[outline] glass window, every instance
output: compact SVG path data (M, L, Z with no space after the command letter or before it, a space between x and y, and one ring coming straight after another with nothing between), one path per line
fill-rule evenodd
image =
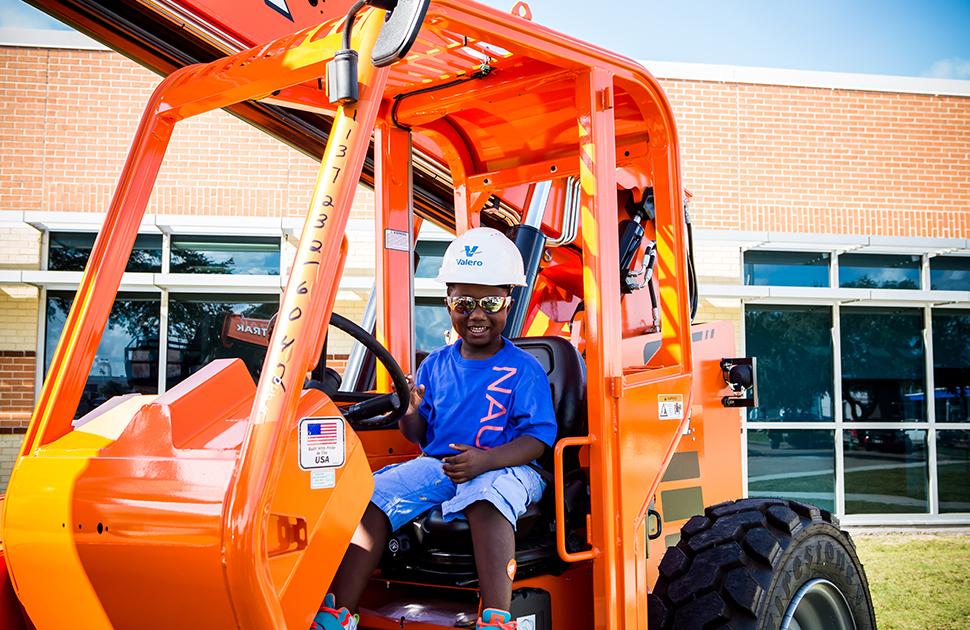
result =
M968 442L970 431L964 430L942 430L937 432L937 465L939 492L939 513L965 512L970 512L970 446Z
M415 273L415 277L420 278L436 278L446 249L449 244L447 241L418 241L416 245L416 252L418 261Z
M806 252L765 251L753 250L744 252L744 284L749 285L824 287L830 287L830 253Z
M970 311L938 309L933 311L933 328L935 403L937 422L970 422Z
M882 255L870 254L844 254L839 256L839 286L849 288L914 289L920 289L921 256Z
M844 420L849 421L903 421L926 420L923 328L923 311L918 309L872 308L842 308L841 313L842 371Z
M847 429L844 433L845 504L846 514L886 513L928 513L927 490L928 486L926 430L879 430Z
M415 303L415 333L416 351L427 353L446 344L446 335L451 328L451 319L442 298L416 298Z
M240 295L224 296L204 294L170 295L168 329L167 387L171 388L213 360L221 358L241 358L247 366L254 379L258 378L268 342L267 328L270 318L278 311L278 296L254 295Z
M829 511L835 511L835 453L833 432L825 430L751 430L747 431L748 457L748 497L783 497L811 503Z
M160 297L156 294L119 293L114 303L77 410L78 418L115 396L135 392L147 394L157 393L159 354ZM49 291L47 295L46 313L45 372L49 368L74 297L74 292Z
M176 236L172 236L170 271L174 273L269 275L278 275L280 271L280 238L271 237Z
M832 421L834 411L834 380L831 308L826 306L748 305L745 312L746 355L757 357L759 393L759 407L748 412L748 421Z
M970 256L939 256L930 259L931 290L970 291Z
M49 235L48 260L48 269L54 271L83 271L94 245L96 233L52 232ZM125 272L161 272L162 236L158 234L140 234L136 238Z

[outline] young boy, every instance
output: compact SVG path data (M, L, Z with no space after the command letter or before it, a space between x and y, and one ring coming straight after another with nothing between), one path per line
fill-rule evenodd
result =
M445 519L466 518L469 522L483 610L476 627L513 630L516 626L509 613L515 568L514 529L517 518L543 494L544 481L529 464L554 444L557 429L547 377L537 361L502 336L511 300L509 293L513 285L524 285L523 262L517 249L502 233L489 228L474 228L455 240L446 250L438 280L448 284L447 303L459 341L432 352L421 365L411 391L410 407L398 424L405 437L421 446L423 456L375 472L375 491L312 628L327 630L352 630L358 627L354 611L391 533L425 512L440 505Z

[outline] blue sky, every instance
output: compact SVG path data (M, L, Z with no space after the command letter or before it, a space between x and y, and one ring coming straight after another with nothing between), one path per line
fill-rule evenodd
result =
M665 0L533 0L529 2L536 21L638 59L899 75L970 79L970 0L734 0ZM65 28L19 0L0 0L0 26ZM486 4L509 10L515 0L484 0Z

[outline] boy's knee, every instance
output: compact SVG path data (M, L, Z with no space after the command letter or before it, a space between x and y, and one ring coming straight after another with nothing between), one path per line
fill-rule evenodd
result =
M491 502L483 499L474 502L468 505L463 511L470 523L476 520L481 521L491 521L507 523L511 526L507 518L498 507Z

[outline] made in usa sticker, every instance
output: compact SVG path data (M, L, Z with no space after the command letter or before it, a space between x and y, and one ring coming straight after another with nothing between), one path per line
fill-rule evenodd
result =
M346 456L346 437L344 421L339 417L310 417L301 419L299 427L299 464L302 470L311 470L325 468L338 468L344 465Z

